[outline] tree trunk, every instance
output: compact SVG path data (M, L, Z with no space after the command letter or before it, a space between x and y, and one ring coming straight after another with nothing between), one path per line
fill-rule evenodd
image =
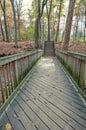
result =
M39 16L36 20L35 29L35 40L36 48L39 48L39 29L40 23L40 19Z
M48 23L48 41L50 41L50 18L52 5L52 0L50 2L50 8L48 10L48 5L46 4L47 17Z
M75 34L75 41L78 41L78 28L79 18L78 17L80 16L76 16L76 21Z
M59 33L60 20L62 8L62 4L63 0L60 0L59 13L58 18L58 22L56 34L56 38L55 41L57 42L58 37Z
M17 26L16 19L16 15L14 5L14 3L10 0L12 5L13 14L14 20L14 24L15 36L14 35L15 41L15 47L18 48L17 37Z
M38 14L36 19L35 28L35 42L36 48L39 48L39 39L40 27L40 17L41 19L40 12L40 0L38 0L38 9L37 14Z
M0 24L1 30L3 41L5 41L5 38L3 29L1 21L1 17L0 20Z
M85 6L85 22L84 33L84 43L86 39L86 3Z
M7 22L5 10L3 11L4 17L4 21L5 31L6 37L6 41L9 42L9 36L7 26Z
M40 41L39 37L40 39L39 33L40 35L40 21L43 14L44 6L46 5L47 1L48 0L43 0L42 4L42 8L41 6L40 3L41 5L41 0L38 0L38 7L37 16L35 24L35 42L36 48L39 48L39 39Z
M18 13L18 37L20 40L20 15Z
M40 36L39 34L40 40L40 44L42 41L42 29L41 20L40 22L40 34L39 32Z
M48 41L50 41L50 17L48 15Z
M74 8L76 0L70 0L69 3L68 15L67 16L66 25L64 37L63 48L64 50L68 50L68 47L70 38L71 28L73 15Z

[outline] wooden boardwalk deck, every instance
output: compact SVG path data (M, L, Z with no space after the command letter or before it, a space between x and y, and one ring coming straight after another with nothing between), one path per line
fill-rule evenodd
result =
M57 58L49 57L45 57L47 58L42 58L35 67L33 72L30 78L27 78L23 85L22 86L17 93L15 97L11 102L4 112L3 112L1 117L0 118L0 130L5 130L6 123L10 123L12 127L12 130L86 130L86 106L75 89L72 82L68 79L63 70L60 64L56 59Z

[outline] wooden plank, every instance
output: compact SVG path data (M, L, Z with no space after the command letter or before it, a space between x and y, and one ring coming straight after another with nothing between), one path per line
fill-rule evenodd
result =
M63 129L68 127L70 130L74 130L73 129L70 125L71 124L68 125L67 121L65 121L61 118L53 111L48 107L46 105L47 102L45 101L40 101L40 98L36 100L35 100L34 96L35 97L37 93L33 95L27 92L26 91L28 90L24 91L24 94L22 90L22 93L19 95L22 96L22 97L25 101L28 97L38 108L39 106L39 110L40 108L51 120L52 118L52 121L56 123L58 127L59 126L60 126L62 130Z
M35 82L35 85L41 87L41 88L51 92L52 90L52 94L53 92L55 96L64 100L66 100L66 102L70 102L70 101L77 104L76 105L80 104L79 105L79 107L82 107L86 109L86 107L80 98L78 94L77 95L77 99L74 98L76 97L72 95L72 97L69 93L69 95L64 92L64 90L60 89L56 89L56 87L52 85L51 86L51 82L50 85L46 85L42 83L38 82ZM29 80L32 81L28 83L31 85L32 84L33 85L35 80L33 81ZM35 86L34 85L34 87L35 87ZM71 94L71 91L70 92ZM58 93L58 94L57 95L57 93ZM79 98L79 99L78 100L78 98ZM86 112L86 111L85 110L85 112Z
M52 89L50 92L50 90L45 88L44 93L46 93L46 96L48 93L48 96L54 99L54 100L68 109L72 111L76 114L83 118L84 119L86 119L86 115L85 117L86 113L86 108L81 106L77 106L79 107L77 108L71 104L74 103L69 101L63 97L59 96L59 94L54 91L53 93ZM26 88L29 92L29 89L33 89L32 88L34 89L35 85L33 83L32 86L29 82L29 86ZM43 88L39 87L41 88L35 88L38 90L42 92L43 94ZM28 89L28 87L29 87L29 88ZM63 101L63 99L64 99L64 100ZM76 105L76 104L75 103L75 105Z
M33 82L35 80L36 83L39 82L37 83L43 86L44 85L50 88L51 89L52 88L53 90L53 88L58 91L62 90L62 93L69 96L75 98L73 99L78 99L80 102L81 100L77 93L75 92L77 91L72 91L70 88L64 89L64 87L61 87L61 84L59 85L55 83L52 82L54 81L49 81L49 79L47 83L47 81L44 81L44 79L40 81L39 77L35 79L35 78L34 76L34 80L29 80ZM64 84L64 86L65 86L65 85Z
M82 124L80 124L81 123L80 121L79 122L75 120L75 118L73 116L70 116L70 114L69 115L67 114L68 111L67 110L66 111L60 107L57 106L58 103L55 102L55 101L52 101L50 98L46 96L46 94L43 94L43 92L38 91L36 88L35 89L37 91L33 92L33 90L32 89L31 90L29 89L29 91L27 92L27 89L24 92L26 96L26 93L27 93L27 95L30 98L31 97L31 94L30 93L31 93L31 90L32 90L32 93L34 93L34 97L36 95L36 93L40 93L41 95L39 99L40 100L41 97L42 97L42 101L47 102L48 105L47 106L50 107L52 110L56 112L57 115L60 116L61 118L64 119L65 121L70 121L67 123L72 124L72 127L77 129L76 130L78 129L78 130L81 130L81 129L85 130L86 128L84 126L82 126ZM80 119L82 120L82 118L78 117L79 121ZM56 103L54 104L54 102ZM31 88L32 88L32 85ZM30 90L30 93L29 93ZM43 95L45 95L43 96ZM70 123L70 122L72 122ZM52 108L53 108L53 109ZM70 112L71 113L71 112ZM86 121L85 121L86 122ZM84 122L83 123L84 123ZM76 127L75 127L76 126Z
M47 126L43 120L41 120L41 119L37 113L32 110L34 109L30 107L22 98L22 97L17 96L16 100L20 106L21 106L23 110L32 121L34 125L35 123L35 127L36 126L38 130L49 130L48 126ZM28 98L27 100L29 100Z
M80 111L79 111L79 114L78 114L78 112L73 112L73 110L72 109L71 110L66 107L67 107L60 103L61 100L60 101L58 99L56 100L56 99L53 99L54 93L51 92L45 91L45 93L43 93L43 89L40 88L34 87L33 86L30 86L29 89L31 88L30 92L33 89L35 92L42 93L42 96L44 94L44 98L46 97L46 100L50 101L52 103L58 107L59 107L59 110L61 107L62 111L63 111L68 114L69 113L69 115L73 116L73 118L76 116L76 118L75 119L77 119L78 122L78 117L77 117L77 114L78 114L78 116L81 116L82 118L84 118L84 121L86 119L86 114L82 115L82 113L80 114ZM84 124L85 126L86 124ZM80 122L82 122L80 121ZM27 89L27 88L26 88ZM29 90L28 90L29 91ZM58 101L59 101L59 102ZM83 108L84 109L84 108ZM77 111L77 110L76 110ZM76 113L77 113L77 114ZM79 115L80 114L80 115Z
M21 107L22 106L18 106L20 105L14 100L11 105L12 105L13 110L15 111L18 117L18 119L20 119L22 123L26 130L37 130L35 126L28 116L26 115Z
M8 124L10 124L12 128L12 126L11 123L8 118L6 114L5 113L4 111L2 115L0 118L0 130L5 130L5 126ZM15 130L13 128L10 130Z
M18 116L14 111L11 105L10 104L6 111L6 113L8 117L8 118L10 121L14 130L25 130L25 128L22 123L20 119L19 120Z
M57 130L62 130L62 128L55 122L44 112L34 103L30 100L26 102L28 105L30 105L30 106L33 110L41 119L42 121L43 119L43 122L47 124L49 129L54 130L59 129ZM24 94L20 94L20 97L23 98L24 101L26 101L27 97L25 99L25 95Z
M58 95L61 99L63 96L63 99L67 99L65 100L76 103L77 106L77 104L81 107L86 108L86 107L82 101L81 100L79 102L77 98L77 101L76 99L71 97L72 96L65 95L67 94L62 93L62 90L60 90L60 93L59 91L57 97ZM41 86L39 82L37 85L37 82L35 82L36 87L38 86L39 88L43 86L43 88L41 89L46 89L47 87L48 86L44 84L44 85L41 84ZM29 83L31 86L31 82ZM34 82L32 82L33 85L34 83ZM52 88L47 88L50 89ZM80 97L78 98L80 99Z

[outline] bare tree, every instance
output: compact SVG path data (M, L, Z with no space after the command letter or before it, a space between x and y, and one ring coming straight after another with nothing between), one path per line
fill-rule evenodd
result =
M39 41L40 27L40 20L43 14L44 6L46 5L47 1L48 0L43 0L42 3L42 7L41 4L41 0L38 0L37 4L38 3L37 7L38 6L37 14L35 26L35 43L37 48L39 48Z
M12 7L13 12L14 24L15 35L14 40L15 38L15 47L18 48L17 37L17 27L16 18L16 14L14 4L14 0L10 0Z
M16 9L18 21L18 36L20 40L20 19L21 15L22 3L23 0L16 0Z
M9 42L9 35L8 31L7 24L6 11L6 0L2 0L4 1L0 1L1 8L2 8L4 20L4 25L5 29L6 41Z
M48 3L50 4L48 8L48 4L46 2L46 9L48 22L48 41L50 41L50 18L52 5L52 0Z
M61 17L62 7L63 0L60 0L59 11L58 17L58 21L56 33L56 37L55 41L57 42L58 37L59 33L60 20Z

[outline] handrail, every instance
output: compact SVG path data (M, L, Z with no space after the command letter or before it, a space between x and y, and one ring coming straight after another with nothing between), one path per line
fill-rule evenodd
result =
M56 49L56 55L64 65L67 69L71 75L77 83L83 92L86 93L86 55L78 53L71 52L69 51L65 51Z
M38 50L36 51L30 51L22 53L16 54L9 56L7 56L0 58L0 65L7 64L5 63L11 62L18 59L19 58L25 57L29 55L37 52L38 51L39 52L43 50Z
M69 51L66 51L57 49L55 50L64 54L70 55L79 59L86 60L86 54L77 53Z
M37 51L33 51L17 54L13 55L4 57L2 58L0 58L0 106L2 106L14 91L17 87L18 85L26 75L29 71L35 62L42 56L43 52L42 50L35 50Z

